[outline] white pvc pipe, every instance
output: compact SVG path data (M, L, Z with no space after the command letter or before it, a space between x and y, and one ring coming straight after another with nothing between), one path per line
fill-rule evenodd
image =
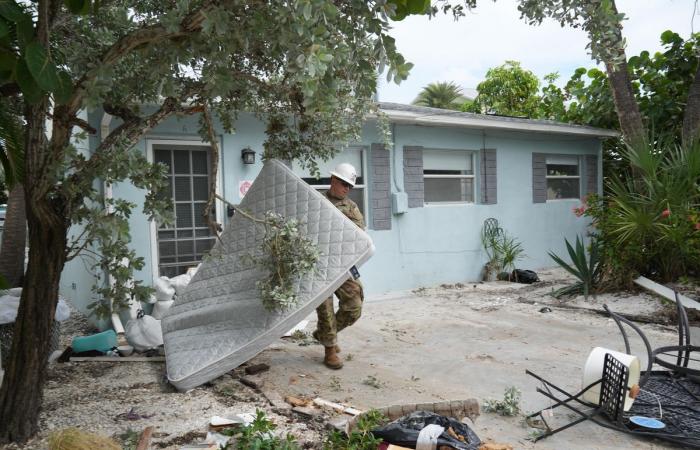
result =
M121 334L125 333L124 327L118 313L113 311L113 299L110 299L110 311L112 311L111 318L112 327L117 334ZM113 116L105 112L103 115L100 126L100 139L101 141L110 133L110 124ZM111 183L103 182L103 190L105 198L111 199L113 195ZM108 281L112 287L115 282L113 277L109 275ZM114 212L112 206L108 204L107 209L108 213Z

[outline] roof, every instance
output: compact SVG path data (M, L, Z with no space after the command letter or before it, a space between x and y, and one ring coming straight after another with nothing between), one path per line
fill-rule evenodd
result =
M595 137L617 137L621 135L617 131L588 126L564 123L550 120L539 120L493 115L469 113L435 108L386 102L379 102L380 110L386 114L391 122L407 124L458 127L497 130L524 131L562 134Z

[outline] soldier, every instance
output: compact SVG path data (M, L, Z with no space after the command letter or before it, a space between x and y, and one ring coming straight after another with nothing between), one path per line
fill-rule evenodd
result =
M334 312L333 296L329 298L317 308L318 323L317 328L313 335L325 348L324 364L331 369L339 369L343 367L343 363L337 354L341 351L337 344L337 333L356 322L360 318L364 296L362 286L359 281L349 278L334 292L339 301L339 311ZM355 169L351 164L341 163L331 173L330 189L324 195L347 217L363 230L365 227L363 216L355 202L347 197L349 192L355 185L357 174Z

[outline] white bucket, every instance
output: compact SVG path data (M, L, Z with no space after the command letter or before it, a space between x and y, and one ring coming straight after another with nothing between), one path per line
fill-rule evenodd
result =
M627 367L629 372L628 385L629 390L625 398L624 407L624 411L628 411L634 402L634 398L630 397L629 393L638 391L636 389L632 390L632 387L639 384L640 374L640 360L635 356L600 347L596 347L591 352L584 366L583 383L582 389L586 387L602 378L605 355L609 353ZM585 392L583 396L583 400L598 405L600 396L600 383Z

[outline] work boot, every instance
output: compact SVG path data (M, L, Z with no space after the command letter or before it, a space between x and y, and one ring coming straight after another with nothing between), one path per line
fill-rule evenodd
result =
M329 347L325 347L325 352L324 363L327 367L335 370L343 368L343 361L338 357L334 346Z
M320 342L319 338L318 337L318 330L315 330L312 334L312 336L315 340ZM336 353L340 353L341 351L341 349L336 343L335 347L335 351Z

